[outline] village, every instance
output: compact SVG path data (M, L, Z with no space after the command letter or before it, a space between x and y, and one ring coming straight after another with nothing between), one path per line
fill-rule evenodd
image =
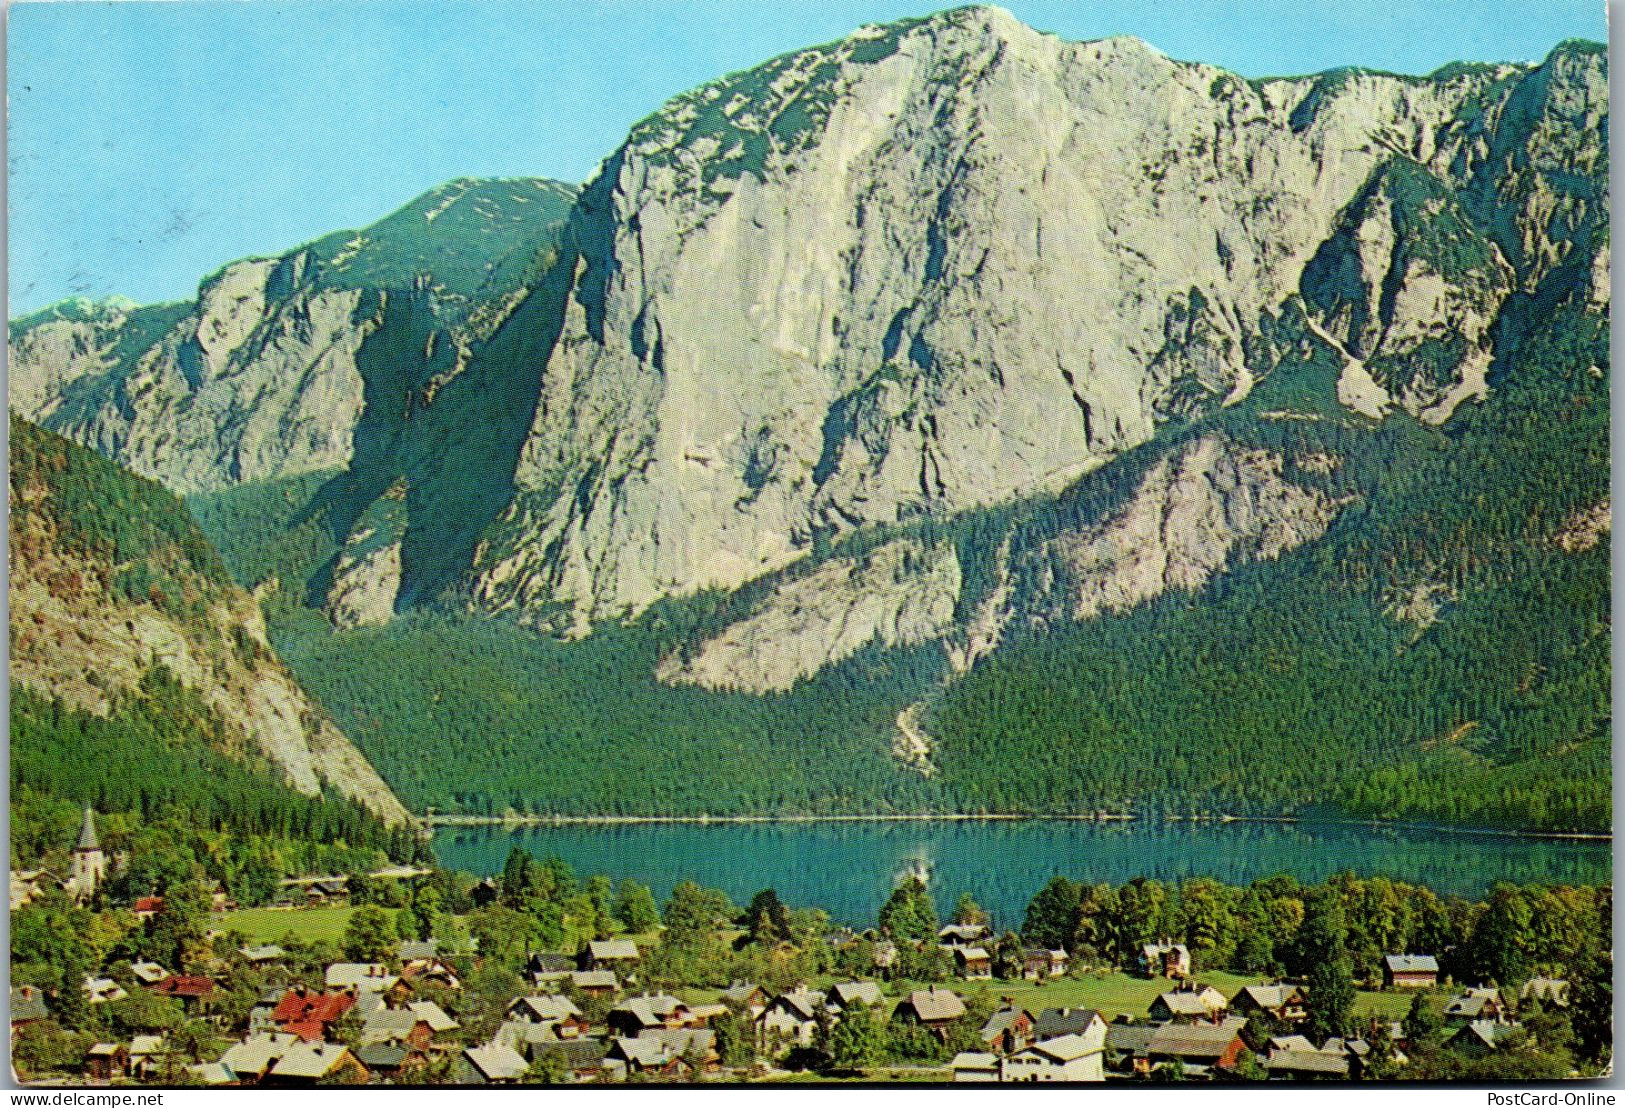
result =
M1351 984L1332 1025L1315 1001L1316 977L1247 974L1198 965L1186 940L1140 937L1131 964L1089 964L1066 948L996 933L967 897L940 928L923 882L905 879L871 930L833 926L818 912L791 912L767 889L741 914L717 892L681 885L660 915L637 886L577 940L544 950L530 916L546 917L552 902L579 913L592 897L562 888L556 861L537 864L518 850L503 878L469 883L471 925L416 909L436 870L396 864L366 874L284 877L271 904L243 910L220 888L193 890L191 910L169 893L102 907L138 936L176 939L177 963L119 957L85 968L76 990L60 985L14 984L11 994L11 1052L19 1078L29 1083L235 1086L616 1083L846 1080L975 1083L1400 1079L1420 1054L1430 1066L1541 1059L1572 1030L1570 981L1534 972L1511 984L1450 982L1435 954L1400 950L1381 957L1380 979ZM69 875L13 869L11 909L87 913L110 867L87 809ZM762 969L759 981L726 977L744 965Z

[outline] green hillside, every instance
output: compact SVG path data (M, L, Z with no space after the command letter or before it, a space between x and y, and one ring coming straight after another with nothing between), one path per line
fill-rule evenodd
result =
M391 832L363 808L339 798L303 796L287 786L278 767L240 749L223 720L155 659L138 687L113 694L111 712L95 715L13 681L10 704L11 847L13 860L36 861L71 842L82 806L91 804L112 828L167 828L180 849L201 865L210 857L207 836L230 831L238 842L229 857L263 856L296 872L307 866L362 864L383 856L410 857L417 849L409 832ZM151 605L200 634L235 590L221 559L204 537L181 501L157 484L128 473L94 453L13 416L10 423L11 545L13 584L43 577L52 595L66 603L118 608ZM14 607L11 631L14 655L30 635L53 632L51 622L24 618ZM256 644L227 635L243 651Z

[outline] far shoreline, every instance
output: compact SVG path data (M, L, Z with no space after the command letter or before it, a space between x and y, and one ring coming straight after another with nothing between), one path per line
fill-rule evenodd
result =
M1496 838L1611 843L1612 833L1559 832L1463 827L1409 822L1287 815L1267 816L1200 815L1155 817L1113 813L1051 814L1004 813L911 813L865 814L857 813L826 815L701 815L679 816L527 815L484 816L428 814L416 818L422 827L432 832L442 828L520 828L580 826L733 825L875 823L946 823L961 822L1034 823L1165 824L1178 823L1228 825L1240 823L1302 824L1311 827L1350 828Z

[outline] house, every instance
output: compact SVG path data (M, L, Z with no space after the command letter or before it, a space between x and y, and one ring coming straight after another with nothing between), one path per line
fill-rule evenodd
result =
M401 972L401 980L415 985L422 983L432 983L448 989L456 990L461 988L461 979L455 967L440 957L413 960L404 965Z
M205 1087L218 1087L237 1086L242 1084L241 1080L224 1065L217 1062L186 1065L186 1070L196 1082Z
M605 1068L616 1073L617 1079L624 1079L626 1075L636 1073L649 1073L663 1075L673 1075L680 1071L680 1062L666 1044L654 1038L630 1038L618 1037L613 1040L605 1055Z
M1104 1062L1106 1027L1104 1023L1098 1023L1085 1034L1070 1034L1058 1038L1038 1041L1004 1058L1001 1064L1000 1081L1007 1083L1048 1082L1101 1082L1105 1080Z
M1175 944L1168 938L1160 942L1144 944L1141 949L1139 963L1141 969L1147 976L1186 977L1191 973L1191 960L1188 948L1182 943Z
M131 963L131 972L139 984L150 988L172 975L158 963L149 961Z
M10 908L13 912L36 899L50 888L63 889L67 883L48 870L10 870Z
M883 996L879 985L875 982L863 981L851 981L835 984L830 990L826 1000L827 1007L837 1015L855 1003L861 1003L871 1008L878 1008L883 1002Z
M1278 982L1274 984L1245 986L1231 999L1229 1007L1235 1014L1247 1018L1262 1015L1284 1023L1296 1023L1305 1018L1306 987L1284 982Z
M1192 985L1161 994L1152 1003L1149 1010L1149 1018L1153 1023L1170 1022L1194 1023L1199 1022L1212 1022L1222 1016L1228 1008L1228 1001L1218 990L1208 986L1196 986Z
M558 1039L578 1038L590 1029L590 1025L583 1016L579 1008L568 998L560 995L523 996L514 1000L507 1009L507 1020L551 1028Z
M319 1041L328 1037L330 1029L357 1003L354 993L317 993L299 985L282 996L271 1013L270 1020L280 1031L305 1041Z
M1408 988L1425 989L1434 987L1438 984L1439 967L1436 958L1430 955L1399 954L1384 956L1382 969L1384 988Z
M129 1052L127 1048L117 1043L95 1043L87 1052L84 1067L86 1075L92 1081L109 1082L115 1078L125 1076L128 1071L129 1059Z
M484 1045L466 1048L460 1056L456 1084L496 1085L517 1084L529 1070L530 1064L524 1057L510 1047L497 1043L489 1043Z
M729 1009L726 1005L718 1003L693 1005L690 1009L684 1026L700 1028L710 1026L711 1021L719 1017L729 1014Z
M666 994L653 995L645 993L622 1001L609 1011L605 1021L612 1034L635 1038L649 1030L682 1027L687 1021L689 1010L686 1004L677 998Z
M1229 1070L1246 1046L1239 1033L1246 1022L1238 1017L1230 1017L1217 1024L1190 1024L1170 1023L1157 1026L1145 1050L1149 1068L1177 1060L1182 1064L1188 1076L1210 1075L1214 1070Z
M992 957L985 948L977 946L968 947L957 946L952 948L956 969L959 975L966 980L986 980L992 977Z
M646 1073L673 1074L714 1070L718 1061L714 1033L708 1030L680 1029L653 1032L635 1038L615 1037L605 1056L606 1062L621 1062L627 1073Z
M133 1036L129 1050L128 1071L133 1078L144 1081L150 1079L157 1070L168 1052L161 1035L146 1034Z
M308 906L336 906L347 904L350 898L349 879L341 875L287 878L280 883Z
M578 956L578 968L584 970L613 970L624 975L635 967L640 957L636 944L628 939L589 940Z
M954 1083L991 1083L999 1081L1000 1069L1000 1060L998 1055L990 1053L963 1052L956 1055L950 1064Z
M259 1083L285 1053L301 1041L297 1035L283 1033L269 1033L250 1036L243 1041L230 1046L218 1061L239 1083L247 1085Z
M1340 1050L1318 1050L1284 1049L1271 1051L1262 1063L1271 1078L1302 1080L1348 1080L1351 1076L1351 1056Z
M1448 1002L1443 1013L1446 1026L1460 1026L1482 1020L1498 1022L1505 1018L1506 1012L1497 987L1469 987Z
M129 994L117 982L110 978L90 976L85 976L80 988L87 996L89 1004L93 1005L107 1003L123 999Z
M12 1033L29 1024L48 1019L49 1015L42 990L32 984L11 988L9 1006Z
M378 1042L404 1042L420 1050L428 1050L437 1035L456 1029L459 1025L435 1003L421 1000L400 1008L381 1007L368 1014L363 1024L360 1039L361 1043Z
M372 1074L387 1080L398 1081L422 1070L427 1064L428 1058L423 1049L405 1041L375 1041L363 1043L354 1049L354 1053L359 1062Z
M1151 1040L1158 1028L1150 1024L1114 1023L1107 1025L1105 1044L1105 1065L1110 1072L1124 1075L1145 1076L1151 1071L1148 1051Z
M550 1054L560 1055L571 1080L578 1083L594 1081L600 1079L608 1049L602 1040L584 1038L580 1040L534 1044L528 1056L534 1065Z
M758 1021L758 1034L762 1042L771 1046L776 1043L788 1045L810 1046L817 1028L818 1015L825 1008L826 994L809 990L803 983L791 991L776 995L769 1003Z
M732 1008L742 1011L752 1019L758 1019L765 1010L770 998L766 991L760 986L753 983L743 982L735 982L727 989L723 990L719 997L722 1002Z
M326 968L324 978L325 987L330 992L348 992L356 994L370 992L383 993L394 989L400 979L398 975L391 974L386 966L380 963L333 963Z
M278 945L272 944L240 947L238 952L246 962L253 966L260 967L277 963L286 958L286 951Z
M433 982L451 989L459 989L461 985L460 977L455 968L441 957L438 952L439 944L435 939L419 941L402 940L397 946L397 958L401 966L400 975L403 980L414 982Z
M1535 1000L1546 1006L1569 1007L1569 981L1539 976L1529 979L1521 988L1519 994L1520 1002Z
M1042 1041L1070 1034L1087 1034L1096 1023L1104 1025L1104 1019L1097 1010L1086 1008L1045 1008L1033 1022L1032 1035L1034 1041Z
M1034 1020L1030 1013L1007 1003L991 1015L978 1034L979 1040L996 1055L1007 1055L1034 1042Z
M563 953L537 952L527 956L526 973L534 981L540 984L552 984L563 980L575 967L575 959Z
M396 945L396 958L403 966L415 960L438 957L439 945L437 940L431 938L426 940L420 940L400 939Z
M133 902L132 909L138 921L145 921L161 913L164 907L164 900L162 896L151 895L137 899Z
M364 1084L369 1076L364 1066L344 1044L301 1041L289 1047L273 1065L263 1079L264 1085L307 1086L322 1082L347 1079L356 1084Z
M1489 1020L1478 1020L1462 1026L1452 1035L1445 1040L1446 1047L1473 1058L1481 1058L1499 1049L1504 1041L1516 1031L1521 1030L1521 1025L1516 1023L1500 1023Z
M1043 948L1024 948L1022 952L1022 974L1025 979L1036 980L1065 975L1070 967L1070 957L1065 950L1051 950Z
M503 1022L492 1036L489 1042L507 1046L528 1059L532 1059L535 1048L541 1045L560 1041L553 1024L530 1022L510 1019Z
M198 975L171 975L158 983L153 990L159 995L178 999L190 1015L207 1009L215 996L216 984L212 978Z
M991 936L991 929L986 924L950 924L941 928L938 934L939 943L945 945L974 945Z
M598 970L571 971L566 978L574 988L589 996L609 996L619 991L620 983L614 970Z
M961 998L953 991L939 988L934 985L925 990L915 990L898 1003L892 1014L892 1021L926 1027L945 1041L951 1025L965 1014L965 1007Z

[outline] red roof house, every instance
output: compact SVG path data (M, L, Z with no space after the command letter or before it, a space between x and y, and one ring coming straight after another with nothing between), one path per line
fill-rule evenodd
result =
M153 990L160 995L179 999L186 1008L206 1006L213 997L216 989L216 982L210 977L199 975L170 975L157 983Z
M347 992L329 994L313 992L299 986L285 994L278 1003L272 1014L272 1018L282 1031L296 1035L308 1043L326 1039L326 1030L354 1006L356 996Z

